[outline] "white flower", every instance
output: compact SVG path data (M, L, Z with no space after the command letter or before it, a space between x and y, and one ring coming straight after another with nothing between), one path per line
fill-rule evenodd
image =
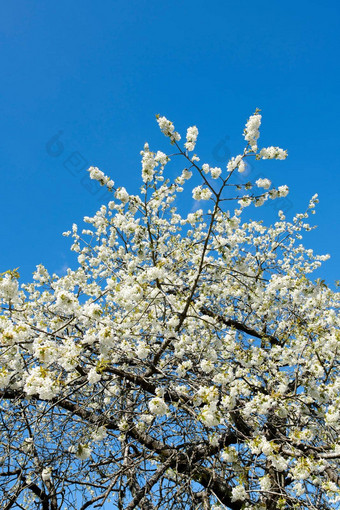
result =
M180 136L175 130L174 132L174 127L173 123L164 117L165 116L161 117L158 116L157 121L160 128L163 133L164 134L172 140L170 141L179 141L181 137Z
M243 173L244 172L246 168L244 160L241 160L238 166L238 171L239 173Z
M50 400L56 396L58 392L58 388L50 376L40 367L34 367L30 372L26 379L24 389L27 395L38 395L42 399Z
M238 202L242 208L247 207L253 202L249 196L244 196Z
M93 440L96 441L100 441L106 437L107 435L107 431L105 427L106 426L100 426L92 435Z
M186 360L179 364L176 370L178 374L180 377L184 377L186 375L187 371L191 369L192 367L192 361L190 360ZM180 353L178 351L177 355L179 358Z
M147 143L144 145L144 149L145 150L141 151L142 159L142 177L144 182L147 182L152 180L154 173L154 169L157 165L157 162L155 160L154 155L153 153L149 151L149 147Z
M116 191L115 196L116 198L120 200L124 203L128 202L129 198L129 195L126 190L125 187L121 187Z
M25 438L23 443L22 444L22 450L27 453L32 451L34 449L34 445L33 438L29 437L28 437L26 438Z
M262 148L258 156L260 160L261 159L277 159L281 160L286 159L287 155L287 151L280 148L271 146L272 147Z
M264 455L269 456L273 451L273 447L271 443L264 438L263 437L261 444L261 448Z
M283 186L279 186L277 192L278 190L278 196L281 197L286 197L288 195L289 191L289 189L287 185L281 185Z
M136 349L136 354L139 359L145 359L148 355L150 351L150 349L148 345L143 341L140 341Z
M213 179L217 179L221 174L222 172L221 168L217 167L215 167L210 169L211 175Z
M91 368L88 373L88 380L90 384L94 384L101 380L101 374L98 373L95 368Z
M41 474L41 477L44 482L50 479L51 478L52 468L50 467L48 468L44 468Z
M244 501L247 497L247 493L243 485L238 485L232 489L232 496L231 500L232 502L239 501Z
M55 306L57 310L66 314L72 314L77 308L79 304L77 299L75 295L68 291L61 291L57 293L57 297L56 301Z
M221 456L221 457L224 461L229 463L238 461L238 456L236 451L234 447L230 446L231 447L227 447L222 451Z
M198 186L194 188L192 192L192 195L195 200L208 200L211 198L212 194L212 192L207 188L202 188L202 186Z
M0 389L5 389L8 384L11 378L11 376L12 374L7 371L3 368L0 371Z
M200 366L203 372L208 373L209 373L214 369L214 365L213 365L212 361L203 359L200 364Z
M157 152L154 159L155 159L156 162L160 163L161 166L165 166L169 160L168 156L164 153L160 151L157 151Z
M267 197L266 196L262 196L260 197L255 199L255 207L259 207L263 205L267 199Z
M335 410L332 406L332 408L328 410L328 411L325 415L325 422L329 425L334 425L339 422L340 412L339 410Z
M305 493L305 489L301 482L296 482L293 487L295 491L297 496L300 496L304 494Z
M36 270L33 275L33 279L37 281L42 284L47 282L48 281L50 277L47 270L46 269L43 265L40 264L36 266ZM62 234L65 235L66 233Z
M172 122L165 118L167 117L163 116L162 117L158 117L157 121L159 126L161 130L166 136L170 136L173 132L174 130L174 126Z
M251 148L255 153L257 150L257 141L259 137L259 129L261 122L261 115L257 114L251 116L248 120L245 128L244 135L245 140L249 142Z
M198 134L198 130L196 126L192 126L187 129L186 141L185 146L188 151L192 151L194 150Z
M202 422L207 426L209 427L213 427L219 425L221 422L221 418L219 412L217 411L216 404L214 403L209 404L211 405L207 405L203 406L200 417Z
M187 169L184 169L182 173L182 175L183 179L187 180L191 178L192 176L192 172Z
M210 169L209 164L205 163L202 166L202 171L206 174L208 174Z
M243 162L242 155L239 155L235 157L232 157L229 161L227 165L227 171L230 172L231 172L241 165L241 170L239 170L241 174L245 170L245 166L244 162Z
M271 487L271 480L269 476L267 475L259 479L260 485L262 491L268 491Z
M85 303L82 308L82 314L83 316L88 317L92 319L98 319L102 314L102 310L99 304L97 303ZM107 288L109 289L113 288L114 284L114 283L111 279L107 279Z
M119 430L123 432L128 430L129 428L129 422L124 418L119 421L118 426Z
M105 185L109 188L112 188L114 185L114 181L113 181L100 170L96 167L91 166L88 170L90 174L91 179L99 181L101 185Z
M71 448L71 449L75 454L76 457L80 460L85 460L90 457L92 450L93 449L89 447L80 443L81 444L78 444L77 448L74 452L74 448Z
M152 414L142 414L140 417L141 422L146 423L144 424L150 425L155 418L154 417Z
M90 177L91 179L100 181L105 179L105 174L96 167L91 166L88 170L90 174Z
M18 290L18 281L7 274L2 278L0 278L0 297L5 299L7 300L11 299L12 300L17 296Z
M285 459L280 455L270 455L269 454L268 459L276 470L281 472L286 470L288 466L289 461Z
M261 178L256 181L256 183L257 187L267 189L269 189L271 185L271 181L269 179L265 178L263 179Z
M158 397L154 397L149 403L149 408L151 413L157 415L163 415L167 413L168 411L168 407L164 400L162 398Z

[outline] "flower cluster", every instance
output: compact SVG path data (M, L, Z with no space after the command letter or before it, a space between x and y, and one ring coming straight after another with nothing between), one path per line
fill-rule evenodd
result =
M90 174L91 179L99 181L102 186L106 185L109 190L111 190L114 186L114 181L107 176L100 170L96 167L91 166L88 170Z
M177 132L175 130L173 123L163 116L161 118L158 114L157 117L157 121L159 126L161 130L164 135L170 138L171 142L179 141L181 138L180 134Z
M151 413L157 415L163 415L167 413L168 411L168 407L164 400L163 399L159 397L154 397L156 398L151 399L149 403L149 408Z
M194 150L195 147L198 134L198 130L196 126L195 126L187 128L187 131L185 147L189 152Z
M282 160L286 159L288 154L287 151L282 149L278 147L275 147L271 146L273 147L263 148L261 149L258 155L257 154L258 159L278 159Z
M257 187L267 189L269 189L271 185L271 181L269 179L265 178L259 178L256 182Z
M228 172L232 172L237 168L239 173L243 173L246 169L246 166L242 155L237 155L239 156L233 157L231 158L227 165L227 170Z
M248 142L253 152L256 152L258 147L257 146L257 141L260 135L259 130L259 128L261 124L261 120L262 116L258 113L253 114L255 115L250 116L246 124L244 135L245 140Z
M211 190L209 188L205 187L202 187L201 185L196 187L192 190L192 196L194 200L208 200L211 198L212 194Z

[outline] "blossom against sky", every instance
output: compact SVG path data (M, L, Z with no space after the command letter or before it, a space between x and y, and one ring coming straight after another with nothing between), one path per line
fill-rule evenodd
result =
M197 125L200 135L197 150L212 167L226 169L227 160L238 154L243 142L241 133L246 121L256 108L261 108L264 120L261 130L261 147L276 143L288 150L289 158L276 167L269 161L261 161L255 171L260 179L269 178L275 186L288 184L290 190L288 215L304 210L310 198L318 191L320 199L315 220L320 229L310 234L305 243L321 253L330 252L333 258L322 269L324 277L331 281L339 277L338 200L340 158L338 148L339 88L339 4L335 1L268 2L190 1L176 3L134 0L127 2L122 0L94 2L83 0L48 2L13 0L2 5L0 11L1 75L0 93L1 123L1 203L3 245L0 254L0 271L19 266L24 279L30 279L36 264L43 263L52 271L62 272L74 260L68 249L68 241L60 235L85 216L92 214L107 197L97 183L89 181L86 167L97 167L130 192L135 192L141 181L141 152L146 141L157 150L164 143L155 120L157 113L173 121L183 138L189 126ZM268 222L273 211L267 210Z

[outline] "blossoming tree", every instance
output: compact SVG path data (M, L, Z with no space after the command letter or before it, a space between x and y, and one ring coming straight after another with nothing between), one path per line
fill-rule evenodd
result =
M129 195L125 188L115 188L113 181L97 168L90 167L90 177L111 190L113 199L93 216L84 218L89 227L81 232L74 224L72 250L77 253L79 266L64 276L51 275L39 264L33 282L19 287L17 271L3 272L0 283L1 316L0 321L0 433L0 508L53 510L99 508L124 510L207 509L335 509L340 507L340 455L339 296L319 280L314 281L307 276L326 259L301 246L302 233L311 229L307 219L318 199L313 197L306 212L287 222L281 210L275 224L267 228L259 221L241 221L244 208L287 195L288 187L273 188L267 177L241 185L237 175L245 170L249 159L286 159L286 151L276 147L257 149L261 116L257 110L248 120L244 133L246 148L223 169L202 164L194 152L198 129L189 127L184 145L170 120L158 116L159 127L172 144L171 154L152 152L146 143L142 155L142 186L140 195ZM190 185L198 210L181 215L175 197ZM178 161L182 172L172 181L164 176L168 161Z

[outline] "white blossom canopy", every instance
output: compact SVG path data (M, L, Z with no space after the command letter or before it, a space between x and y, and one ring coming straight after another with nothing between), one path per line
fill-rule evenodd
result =
M314 195L305 213L296 215L289 223L281 210L275 223L267 228L261 221L242 220L243 209L288 195L287 186L273 187L268 177L241 185L237 175L246 171L249 159L285 159L287 152L277 147L257 148L261 116L258 110L248 120L243 135L247 143L243 153L232 158L224 169L201 163L194 151L199 129L190 126L183 147L171 121L158 116L159 128L170 140L175 153L152 152L146 143L142 153L142 186L140 195L131 195L124 187L116 188L113 181L97 168L90 167L90 177L109 189L115 196L92 217L86 217L87 228L81 231L72 225L73 251L77 253L79 267L63 276L50 275L45 267L38 265L32 283L19 286L17 270L3 272L0 284L1 315L0 320L0 508L52 510L98 508L123 510L192 509L270 510L278 509L327 510L340 508L340 456L339 295L320 280L313 281L309 276L328 256L317 256L301 244L302 233L311 229L308 220L318 200ZM197 203L192 212L182 214L178 195L190 188ZM165 176L165 166L172 160L185 167L173 181Z

